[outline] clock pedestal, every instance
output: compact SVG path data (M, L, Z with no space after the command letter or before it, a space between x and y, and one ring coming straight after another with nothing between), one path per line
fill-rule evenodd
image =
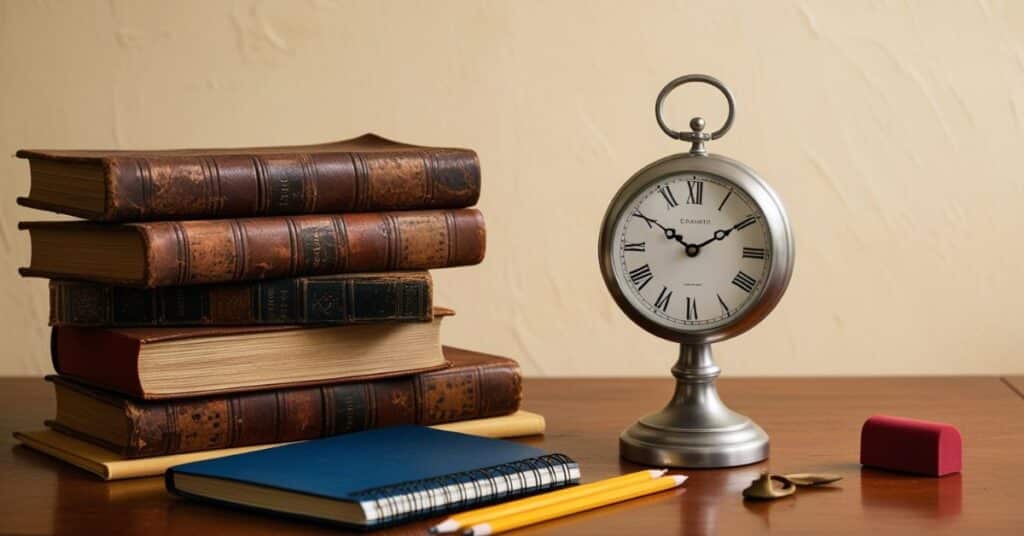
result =
M714 383L720 372L712 357L710 344L682 344L678 361L672 369L677 385L673 398L663 410L643 417L620 435L620 454L628 460L650 466L702 468L730 467L758 462L768 458L769 436L752 420L731 410L720 400Z

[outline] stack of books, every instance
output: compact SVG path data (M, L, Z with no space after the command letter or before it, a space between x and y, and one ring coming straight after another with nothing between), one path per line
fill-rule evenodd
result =
M521 394L518 365L510 359L442 346L441 323L454 312L434 305L430 269L477 264L484 258L485 230L482 214L473 208L480 193L480 163L472 150L407 145L367 134L355 139L322 145L236 149L149 151L18 151L30 163L31 191L19 204L90 220L21 223L31 237L32 258L21 275L50 278L50 317L57 410L46 430L17 434L25 444L110 478L159 474L170 465L289 442L397 424L444 425L451 429L500 438L542 432L543 418L519 410Z

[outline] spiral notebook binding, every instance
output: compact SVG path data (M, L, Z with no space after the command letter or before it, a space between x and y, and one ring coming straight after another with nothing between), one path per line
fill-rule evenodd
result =
M361 504L369 524L386 524L418 517L424 517L486 503L495 502L579 482L580 474L578 464L566 455L557 453L506 464L390 486L369 489L354 493L352 497Z

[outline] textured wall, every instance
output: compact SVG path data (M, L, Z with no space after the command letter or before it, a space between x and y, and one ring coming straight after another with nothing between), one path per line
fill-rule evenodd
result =
M1024 178L1024 2L497 2L4 2L0 16L0 150L10 156L17 148L129 148L306 143L351 137L367 131L417 143L462 145L479 151L485 171L481 205L489 224L489 255L482 266L437 272L438 300L460 312L446 328L447 342L518 357L533 375L650 375L666 373L676 350L633 327L610 300L600 279L595 254L598 223L611 195L639 166L683 147L663 136L652 118L653 97L666 81L685 72L707 72L729 83L739 102L739 115L731 133L711 147L754 166L771 182L788 206L798 241L796 270L788 293L775 313L744 337L718 345L719 362L730 375L1024 373L1021 345ZM28 192L28 164L12 158L0 160L0 305L1 375L48 372L45 283L15 274L29 258L28 238L16 230L16 221L49 217L14 205L14 197ZM671 101L676 124L700 111L716 126L725 109L710 90L693 89Z

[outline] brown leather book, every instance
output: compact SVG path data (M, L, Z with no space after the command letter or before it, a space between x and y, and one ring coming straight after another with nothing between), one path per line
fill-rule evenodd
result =
M17 157L29 159L31 179L30 196L17 199L20 205L73 215L96 221L115 222L223 218L251 216L469 207L477 202L480 191L480 166L475 152L465 149L426 147L394 142L369 133L354 139L317 145L221 149L199 149L144 151L84 150L18 150Z
M19 227L30 231L32 253L30 267L21 269L21 275L102 282L130 286L161 287L257 280L341 273L416 270L475 264L483 260L485 249L485 227L481 213L474 209L290 216L228 220L135 223L114 225L85 222L22 222Z
M117 327L215 325L340 324L391 321L429 321L432 317L432 281L428 271L332 275L303 278L281 279L235 284L199 285L150 289L61 280L50 280L50 326Z
M194 399L176 399L159 402L140 401L88 386L64 377L50 376L57 393L57 416L48 426L112 450L128 458L156 456L213 449L310 439L398 424L430 425L510 414L518 409L521 396L521 382L518 365L511 359L447 347L443 350L452 367L410 376L363 382L315 386Z
M54 368L60 374L74 377L86 383L146 400L198 396L395 376L443 368L448 365L442 351L440 331L442 319L453 314L452 310L436 307L431 322L394 322L321 327L275 326L117 328L53 327L51 351Z
M187 463L206 460L291 444L294 442L270 443L140 458L130 458L104 447L52 429L14 431L14 438L27 447L89 472L105 480L135 479L138 484L154 480L141 477L162 476L168 468ZM520 409L512 414L431 425L431 428L471 435L494 438L510 438L544 434L546 427L544 416ZM156 489L144 486L139 490L134 485L103 487L102 490L121 496L132 495L135 491L153 491L166 492L162 480L158 480Z

